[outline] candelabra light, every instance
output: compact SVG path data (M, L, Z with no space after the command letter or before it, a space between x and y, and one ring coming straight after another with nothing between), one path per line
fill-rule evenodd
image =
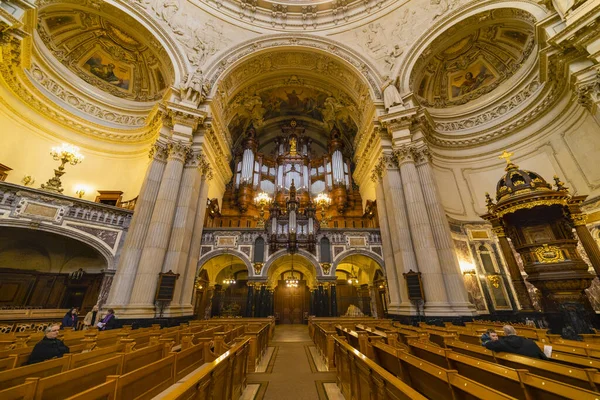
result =
M321 228L325 228L328 227L328 223L330 218L325 216L325 207L330 205L331 203L331 199L326 193L322 192L322 193L318 194L314 201L317 206L320 206L321 210L321 219L320 224Z
M84 196L86 192L86 188L83 186L77 186L75 189L75 193L80 199Z
M257 223L257 227L259 228L263 228L265 227L265 223L264 214L265 214L264 207L271 202L271 198L265 191L261 192L254 198L254 202L260 209L259 219Z
M352 265L350 275L348 281L349 284L354 285L358 285L359 280L358 279L353 267Z
M223 284L228 285L237 283L236 282L236 281L232 271L232 267L229 268L229 273L225 279L223 280Z
M54 170L54 177L50 178L46 184L41 185L42 189L54 192L61 193L63 192L62 184L60 178L65 173L64 168L67 163L74 165L81 163L85 157L79 153L79 148L75 146L63 143L61 147L53 147L50 153L54 160L61 162L60 166Z
M293 253L292 256L292 261L291 270L291 274L285 281L287 287L294 288L298 287L299 281L295 276L294 272L293 257Z

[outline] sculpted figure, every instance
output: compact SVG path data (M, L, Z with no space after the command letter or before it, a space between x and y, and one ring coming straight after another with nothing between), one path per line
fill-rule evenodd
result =
M388 110L392 107L403 104L401 97L393 81L389 76L384 76L384 85L383 83L382 88L384 99L384 105L386 110Z
M181 87L181 98L198 104L205 99L209 89L208 85L204 81L203 74L201 69L197 69L191 76L186 77L185 81L185 85Z

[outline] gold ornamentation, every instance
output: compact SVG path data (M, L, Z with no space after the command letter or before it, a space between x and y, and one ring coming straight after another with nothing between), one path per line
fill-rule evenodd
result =
M490 275L486 277L490 283L493 287L497 289L499 288L501 283L501 279L500 276L496 275Z
M535 249L535 253L537 258L539 262L544 263L553 263L560 262L565 260L564 256L560 248L555 246L549 246L548 244L544 244L543 246Z
M564 204L566 203L565 199L548 199L544 200L537 200L515 205L502 210L498 211L496 215L499 218L507 214L513 213L519 210L524 209L530 209L539 206L566 205Z
M263 267L264 265L264 263L260 262L256 262L252 264L254 265L253 266L255 275L260 275Z
M329 263L321 263L321 267L323 271L324 275L329 275L330 270L331 268L331 264Z
M497 158L503 159L506 161L507 165L510 165L511 163L510 157L511 157L515 154L511 152L509 152L506 150L502 151L504 152Z
M587 222L587 214L579 213L581 214L571 214L571 217L575 226L585 226Z

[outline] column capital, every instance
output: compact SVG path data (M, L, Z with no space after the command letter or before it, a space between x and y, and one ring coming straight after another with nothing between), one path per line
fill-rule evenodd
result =
M427 145L423 144L422 146L417 147L413 147L411 150L415 161L418 165L430 163L432 159L432 156L430 151Z
M415 149L413 145L407 144L409 145L404 145L394 150L394 156L399 166L405 163L415 163Z
M188 159L192 157L192 153L191 146L187 144L180 141L171 141L168 145L168 159L171 160L171 159L178 160L184 163L188 161Z
M382 154L379 158L372 171L371 176L371 180L376 183L380 181L383 177L386 170L391 169L395 169L399 167L396 161L396 157L392 154Z
M157 140L151 147L149 151L149 157L155 160L160 161L166 162L168 157L169 153L168 143L165 143L161 141Z

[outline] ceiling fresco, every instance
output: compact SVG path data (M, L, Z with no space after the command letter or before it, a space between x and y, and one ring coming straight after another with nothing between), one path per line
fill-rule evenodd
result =
M233 116L227 127L236 142L251 124L257 129L260 139L262 127L269 125L274 121L285 121L293 118L309 122L311 126L318 127L320 132L315 138L324 145L328 134L334 126L344 135L348 143L352 143L352 139L356 134L358 128L353 118L357 115L357 109L349 97L341 92L335 93L316 88L301 85L292 81L289 85L275 87L257 91L246 90L235 96L228 106L230 112Z
M416 64L411 77L411 84L424 107L443 108L465 104L490 92L515 74L532 53L534 46L534 35L533 16L520 10L508 9L500 9L473 16L452 27L433 42L423 53Z
M173 68L165 51L152 38L150 33L131 17L111 7L111 15L100 15L88 10L46 7L38 13L38 33L44 44L61 63L86 82L103 91L117 97L142 102L159 100L172 82Z

